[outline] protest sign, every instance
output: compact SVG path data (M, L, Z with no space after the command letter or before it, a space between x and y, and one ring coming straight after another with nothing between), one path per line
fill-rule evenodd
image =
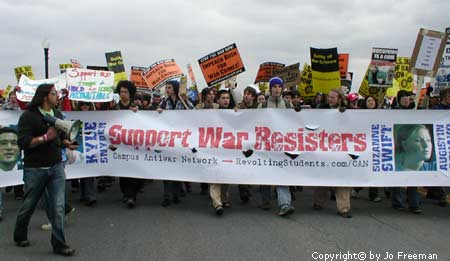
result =
M344 53L342 54L338 54L338 61L340 74L341 78L346 78L347 76L349 60L349 54Z
M331 89L340 88L340 74L338 62L338 57L337 48L323 49L310 48L311 62L312 76L312 80L313 88L315 92L321 92L327 94Z
M341 78L341 87L344 94L347 95L350 93L352 84L353 76L353 72L348 72L345 78Z
M419 186L450 186L450 137L446 130L450 128L450 119L447 111L373 110L348 110L344 113L334 110L306 110L299 112L292 110L267 109L263 110L218 110L213 113L207 110L194 110L168 111L161 114L154 112L108 111L84 113L80 112L67 112L67 119L81 119L84 128L80 142L81 151L68 157L77 159L74 164L67 164L65 171L69 179L93 176L113 176L168 180L177 180L218 184L229 184L282 185L365 187L373 186L386 187ZM416 133L418 128L427 134L432 145L427 151L419 152L422 158L417 160L415 168L411 169L403 159L419 156L416 147L406 146L399 133ZM22 172L16 168L10 171L0 171L0 187L21 183ZM0 122L5 125L16 124L21 113L1 111Z
M433 94L437 95L444 88L449 88L450 86L450 37L449 32L450 34L450 28L446 28L447 37L447 41L445 49L441 59L440 66L436 75L431 81L431 85L434 89Z
M369 87L368 81L369 69L367 69L364 77L362 81L359 89L358 92L361 96L366 97L371 96L377 99L379 105L382 102L386 94L387 90L387 88Z
M193 71L191 64L187 64L187 68L189 77L193 86L196 86L197 85L195 77Z
M398 49L378 48L372 48L372 58L369 67L368 81L369 87L386 88L392 87L395 74L395 65Z
M284 88L289 90L295 87L296 87L296 85L300 83L300 80L301 74L299 70L300 63L296 63L273 71L273 76L276 76L282 79Z
M148 67L142 74L143 78L151 90L155 88L158 89L167 81L172 79L177 78L183 75L181 68L177 64L174 59L168 59L166 60L162 60L155 63Z
M16 92L17 99L23 102L30 102L34 96L36 90L39 85L44 84L54 84L56 90L59 91L66 89L66 74L62 74L56 77L48 79L37 80L33 80L22 74L18 84L21 90Z
M411 59L410 69L412 73L419 76L423 76L434 77L440 64L441 58L444 51L447 38L445 33L436 31L428 30L421 28L418 34L413 52Z
M396 96L398 91L403 90L411 92L413 91L413 74L410 73L410 58L408 57L397 57L396 59L395 72L395 77L393 82L393 86L392 88L388 88L387 91L386 95L389 97L394 97Z
M262 82L269 82L270 78L274 77L274 71L282 68L285 67L285 64L273 62L267 62L260 64L259 70L258 70L256 78L254 83L256 84Z
M8 98L9 94L13 89L13 86L12 85L8 85L3 91L3 95L2 93L3 98Z
M312 82L312 72L311 67L309 64L305 63L301 75L300 79L300 83L298 86L298 90L300 94L300 96L306 100L312 99L312 98L316 96L316 92L314 92Z
M61 74L65 73L68 68L74 68L73 64L71 63L67 64L59 64L59 69Z
M144 67L132 66L131 68L130 81L138 88L148 89L149 88L142 75L142 73L147 69Z
M211 86L216 84L245 71L245 68L235 43L230 45L219 50L209 54L199 59L198 60L202 73L208 86Z
M103 71L108 71L108 67L104 66L92 66L88 65L87 67L86 65L86 69L90 70Z
M22 74L28 77L29 79L34 80L35 80L35 76L33 72L32 68L29 64L28 66L22 66L14 68L15 75L18 83L20 79Z
M67 76L67 88L69 91L69 99L71 100L93 102L104 102L111 101L113 97L114 72L106 71L99 71L86 69L72 68L67 70L66 74Z
M113 52L105 53L106 61L107 61L108 71L113 71L114 73L114 86L117 86L117 83L122 80L128 80L125 70L125 69L122 56L120 51L117 51Z
M80 62L78 60L74 59L70 59L71 64L72 62L73 68L82 68L82 66Z

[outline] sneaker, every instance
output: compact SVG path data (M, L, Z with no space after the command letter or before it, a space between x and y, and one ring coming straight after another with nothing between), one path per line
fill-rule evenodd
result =
M75 251L74 249L73 249L68 246L64 246L63 248L55 249L52 251L56 254L64 256L70 256L74 255Z
M25 240L21 241L15 241L16 245L20 247L26 247L30 246L30 242L28 240Z
M289 206L284 206L286 207L282 207L279 212L278 215L284 217L289 215L292 214L295 210L294 208Z
M231 203L229 202L224 202L223 205L223 207L228 208L232 207L231 206Z
M136 204L135 200L133 199L128 199L126 205L127 203L127 207L130 208L134 208Z
M421 214L422 212L422 210L418 207L410 207L409 210L411 212L414 214Z
M69 217L74 213L75 209L74 207L68 207L70 208L66 208L65 211L65 217L67 218Z
M217 216L221 216L223 214L224 210L225 209L221 206L219 206L215 208L215 212Z
M341 217L350 219L351 217L352 219L352 214L351 216L350 212L341 212L343 213L337 212L337 216L338 215Z
M95 199L89 199L91 200L86 200L84 204L85 204L85 205L90 207L95 205L97 202Z
M313 209L317 211L322 210L323 210L323 207L317 204L313 204Z
M376 197L369 200L376 203L382 202L382 201L381 197L377 197L379 196Z
M45 231L48 231L52 229L52 227L51 223L48 223L41 225L41 229Z

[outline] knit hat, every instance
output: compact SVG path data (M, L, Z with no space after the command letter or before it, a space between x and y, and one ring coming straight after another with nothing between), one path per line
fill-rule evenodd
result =
M283 80L281 78L277 77L274 77L270 79L269 82L269 86L270 90L275 84L280 84L283 89Z
M404 90L400 90L399 92L398 90L397 97L397 101L399 102L401 98L406 96L410 96L414 93Z

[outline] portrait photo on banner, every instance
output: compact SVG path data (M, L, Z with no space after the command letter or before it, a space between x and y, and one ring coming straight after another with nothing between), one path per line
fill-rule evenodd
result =
M10 125L8 126L3 126L0 130L0 168L1 172L5 172L15 170L22 169L23 165L21 157L21 151L18 145L17 125Z
M433 125L431 124L394 124L395 157L395 171L436 171L436 160L434 144Z

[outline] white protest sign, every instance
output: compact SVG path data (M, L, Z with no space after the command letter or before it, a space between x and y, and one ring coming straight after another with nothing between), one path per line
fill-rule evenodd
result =
M105 102L113 100L114 72L108 71L100 71L85 69L76 68L72 68L67 70L67 88L69 91L69 99L71 100L93 102Z

